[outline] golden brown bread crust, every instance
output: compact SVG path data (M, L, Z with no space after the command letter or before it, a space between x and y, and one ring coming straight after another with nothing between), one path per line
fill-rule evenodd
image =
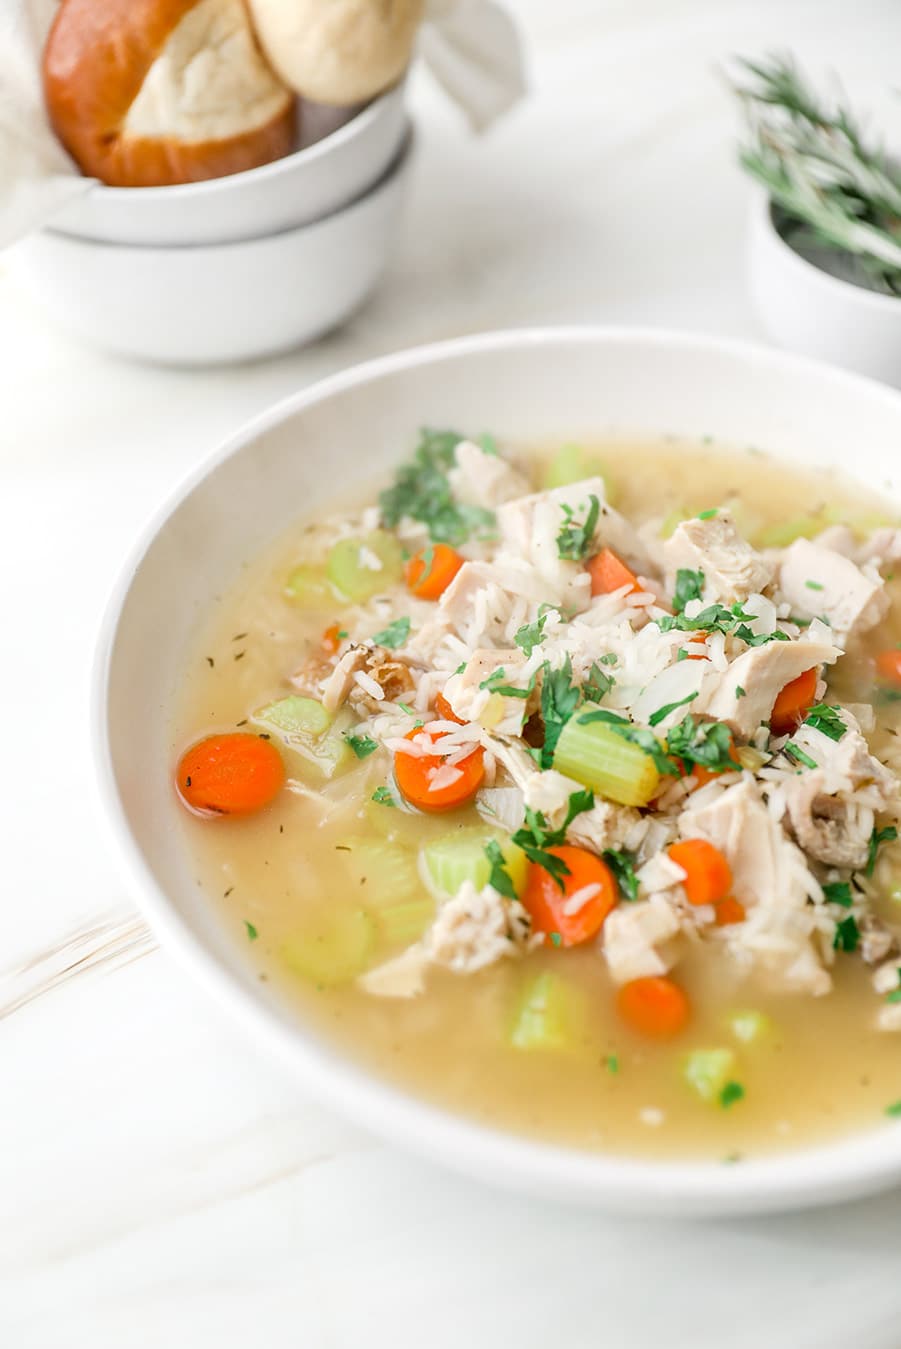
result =
M83 172L109 185L126 187L155 186L210 179L254 168L292 152L296 137L296 117L294 101L286 101L285 111L266 124L221 141L184 142L170 137L123 136L122 128L130 106L173 29L198 0L63 0L45 45L43 67L45 98L53 129Z

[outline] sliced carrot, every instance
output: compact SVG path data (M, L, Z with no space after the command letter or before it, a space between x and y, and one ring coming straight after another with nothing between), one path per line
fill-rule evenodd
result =
M670 858L687 873L683 885L689 902L693 905L717 904L727 896L732 886L732 875L730 865L722 852L706 840L692 837L673 844L667 850Z
M342 638L342 630L337 622L326 629L322 634L321 643L322 649L331 654L336 653L339 649Z
M901 686L901 649L895 648L880 652L875 659L878 673L883 680Z
M815 699L817 682L817 669L813 668L804 672L784 687L777 696L771 713L770 728L774 735L783 735L794 731L801 722Z
M706 644L710 634L707 632L702 631L691 634L691 640L692 644ZM689 660L702 660L707 658L705 654L699 653L689 653L685 658Z
M746 911L744 905L732 895L726 897L717 904L715 910L715 924L719 927L743 922L746 916Z
M484 755L481 746L477 746L472 753L454 766L460 775L445 786L433 789L432 785L435 775L446 766L446 760L440 756L426 754L415 756L401 752L395 753L394 764L396 782L401 793L408 802L426 813L439 813L457 808L469 802L479 789L484 779ZM420 728L414 728L404 737L409 740L426 735L433 744L447 733L441 732L431 735Z
M282 788L285 778L285 770L280 753L271 742L251 733L236 732L208 737L189 748L179 761L176 777L178 790L185 804L195 811L210 815L245 815L258 811L270 803Z
M562 891L548 871L536 862L530 863L522 903L531 916L533 930L547 934L564 946L573 946L588 941L597 934L608 914L618 902L616 882L607 864L594 854L584 849L565 845L546 849L550 855L561 860L568 869L569 874L563 877ZM569 901L590 886L583 902L574 912L566 912Z
M653 1038L669 1038L678 1034L688 1022L690 1011L688 999L682 988L666 976L648 976L628 982L620 988L617 997L617 1010L624 1021L643 1034Z
M442 720L451 721L461 725L466 724L463 720L456 715L450 703L444 695L440 692L435 696L434 708L438 718Z
M591 592L593 596L614 592L627 584L630 588L630 593L639 591L640 587L636 576L622 560L610 548L604 548L587 562L587 567L591 580Z
M427 600L437 600L450 584L464 563L464 558L447 544L438 543L430 546L422 552L409 559L405 568L405 577L408 588L415 596Z

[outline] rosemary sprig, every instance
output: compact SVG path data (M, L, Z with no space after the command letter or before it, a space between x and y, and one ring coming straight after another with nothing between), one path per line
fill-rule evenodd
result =
M832 107L819 97L790 58L776 56L760 61L740 60L741 75L731 82L746 114L748 137L739 154L742 165L762 184L783 215L776 223L795 247L813 246L857 259L864 284L894 294L901 294L901 174L881 148L867 143L855 114L840 97Z

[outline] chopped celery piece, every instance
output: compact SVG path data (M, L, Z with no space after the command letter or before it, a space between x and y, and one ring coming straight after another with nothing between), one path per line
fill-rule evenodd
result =
M590 477L602 477L605 484L607 501L613 503L613 486L610 475L603 462L597 457L592 455L579 445L570 443L561 447L546 466L542 476L542 487L547 490L574 484Z
M377 530L365 535L345 538L335 543L330 550L327 563L328 578L340 594L352 602L363 602L393 586L401 579L403 572L403 559L401 545L395 536L384 531Z
M824 530L831 522L828 516L822 513L817 515L800 517L775 523L764 528L757 533L752 541L757 547L766 548L786 547L799 538L811 539Z
M370 909L417 896L423 888L418 872L414 855L403 847L383 840L351 840L344 844L338 856L352 886Z
M282 946L281 954L289 969L319 985L332 986L350 982L366 969L374 945L375 927L370 915L364 908L343 906L333 903L319 905L303 915L300 927Z
M731 1012L727 1018L727 1024L735 1038L746 1044L750 1044L759 1042L771 1034L774 1028L772 1020L765 1013L752 1009L742 1009Z
M352 892L360 895L377 926L380 939L390 946L409 945L419 939L435 917L435 900L425 892L414 855L406 849L388 841L368 839L348 842L339 854Z
M250 721L278 735L287 749L294 751L316 770L318 777L330 779L354 761L353 753L343 733L351 723L348 714L340 714L336 721L317 700L297 695L291 695L270 704L253 714Z
M509 1037L509 1043L513 1048L530 1051L578 1052L583 1048L587 1021L586 1006L580 990L561 976L548 970L530 979L523 990L516 1009Z
M723 1089L734 1074L736 1059L734 1051L728 1048L696 1049L685 1057L682 1066L682 1076L688 1086L705 1102L713 1103L717 1102Z
M491 864L485 852L486 845L492 840L496 840L504 856L505 868L518 894L525 888L528 865L526 854L506 836L496 831L477 826L464 826L443 835L423 845L420 851L422 873L429 886L438 897L454 895L465 881L471 881L478 890L490 882Z
M553 768L608 799L627 806L644 806L653 798L658 789L660 775L651 756L639 746L627 740L607 723L599 721L585 723L581 718L593 708L586 703L563 727L553 755Z
M684 507L677 507L670 511L664 518L661 523L660 530L660 537L666 539L670 538L679 524L683 521L691 517L692 512Z
M325 574L317 568L307 565L300 565L291 572L284 586L286 597L306 608L326 610L334 610L337 602L336 595Z

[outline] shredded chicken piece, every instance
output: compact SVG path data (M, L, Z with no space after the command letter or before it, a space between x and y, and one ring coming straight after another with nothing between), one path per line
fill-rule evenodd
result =
M795 541L783 554L778 577L779 593L799 617L823 617L829 622L837 645L844 647L850 638L859 636L880 622L888 610L889 600L884 588L884 583L875 566L868 564L861 568L840 553L802 538Z
M714 719L727 722L740 737L750 739L761 724L768 724L777 696L785 686L809 669L834 662L843 654L837 646L813 641L773 641L764 645L750 648L730 663L707 702L705 711Z
M671 593L675 589L677 570L684 569L703 572L703 598L705 603L718 602L729 605L745 601L753 594L763 591L772 579L773 567L740 536L729 512L722 510L709 519L693 519L681 522L663 547L666 586Z
M474 443L465 440L458 443L455 450L456 465L449 474L449 479L455 498L463 504L491 508L528 493L528 482L507 460L497 454L490 454Z
M637 978L664 974L675 964L678 952L675 940L681 929L679 916L666 900L659 897L619 906L608 915L602 930L601 947L612 977L619 985Z
M521 904L503 898L489 885L478 891L471 881L466 881L452 899L443 904L432 926L424 939L425 949L430 960L460 973L471 973L501 959L521 954L528 944L530 932L530 918Z

